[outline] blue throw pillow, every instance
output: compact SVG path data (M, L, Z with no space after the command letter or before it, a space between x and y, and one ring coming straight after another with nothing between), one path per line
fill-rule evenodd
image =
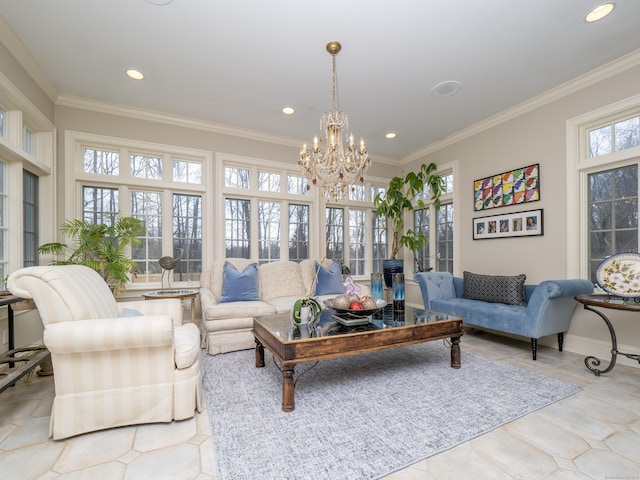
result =
M326 268L316 262L317 280L316 284L315 295L340 294L345 294L345 287L342 280L342 269L340 264L336 262L332 263L329 268Z
M225 303L239 301L259 301L258 280L258 267L257 263L249 264L241 273L230 262L225 262L223 272L222 295L220 299L220 303Z

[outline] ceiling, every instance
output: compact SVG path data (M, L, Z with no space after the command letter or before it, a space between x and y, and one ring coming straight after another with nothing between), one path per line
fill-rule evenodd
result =
M320 115L331 107L331 57L324 48L333 39L343 44L337 59L340 106L348 115L355 140L364 137L371 157L397 163L435 142L640 48L640 0L619 0L612 15L591 25L583 21L585 14L602 0L326 0L312 3L299 0L1 0L0 13L61 96L82 97L200 120L248 131L272 135L287 145L309 144L318 132ZM462 87L457 95L435 99L430 93L435 84L452 80L461 81ZM138 82L125 77L125 69L133 67L143 72L147 78ZM287 116L280 112L284 106L293 106L297 113ZM387 132L398 133L394 140L384 139ZM150 2L171 2L161 7Z

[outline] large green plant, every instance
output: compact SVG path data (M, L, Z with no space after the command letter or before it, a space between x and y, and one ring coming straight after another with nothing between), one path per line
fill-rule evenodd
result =
M38 250L42 254L66 255L66 259L57 259L50 264L54 265L82 264L89 267L98 272L112 289L116 297L124 289L131 276L135 276L137 263L128 257L129 247L134 247L140 244L139 236L145 232L145 226L143 221L132 217L119 217L113 225L96 224L83 220L73 219L65 221L60 230L67 237L75 242L71 247L63 243L55 242L41 245Z
M392 241L390 259L396 259L401 245L411 250L417 258L423 247L429 241L422 233L409 229L405 233L404 228L405 215L415 208L425 208L425 202L420 196L426 187L431 193L431 199L437 209L440 205L440 197L444 189L444 179L435 173L437 167L433 162L428 165L422 164L418 172L409 172L403 177L392 177L386 192L377 195L374 200L374 205L377 215L386 217L387 225L392 231Z

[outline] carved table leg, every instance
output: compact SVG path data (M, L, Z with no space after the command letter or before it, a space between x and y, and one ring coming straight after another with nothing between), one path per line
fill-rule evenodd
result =
M457 369L461 368L461 364L460 341L460 337L451 337L451 367Z
M601 312L592 308L585 304L584 309L592 312L601 317L606 324L610 333L612 345L611 352L611 360L609 365L606 369L602 370L594 368L602 363L598 358L591 356L586 357L584 361L587 368L596 376L607 373L613 369L616 363L617 354L619 353L617 349L617 338L613 326L607 317Z
M295 385L294 380L294 372L295 366L283 366L282 370L283 378L283 390L282 411L286 412L290 412L295 409L294 390Z
M256 346L255 351L255 364L257 368L265 367L264 352L264 347L260 342L258 339L255 339Z

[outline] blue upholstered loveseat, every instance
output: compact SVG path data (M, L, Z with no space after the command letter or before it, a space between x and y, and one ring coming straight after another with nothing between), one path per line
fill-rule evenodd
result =
M574 295L593 292L593 286L589 281L578 279L545 281L537 285L524 285L523 290L525 306L491 302L468 298L463 298L464 286L463 278L453 277L449 272L423 272L415 275L414 279L420 286L425 307L427 309L462 317L464 325L493 330L530 338L531 342L533 360L536 360L537 339L557 333L560 351L562 351L563 335L568 329L575 304Z

